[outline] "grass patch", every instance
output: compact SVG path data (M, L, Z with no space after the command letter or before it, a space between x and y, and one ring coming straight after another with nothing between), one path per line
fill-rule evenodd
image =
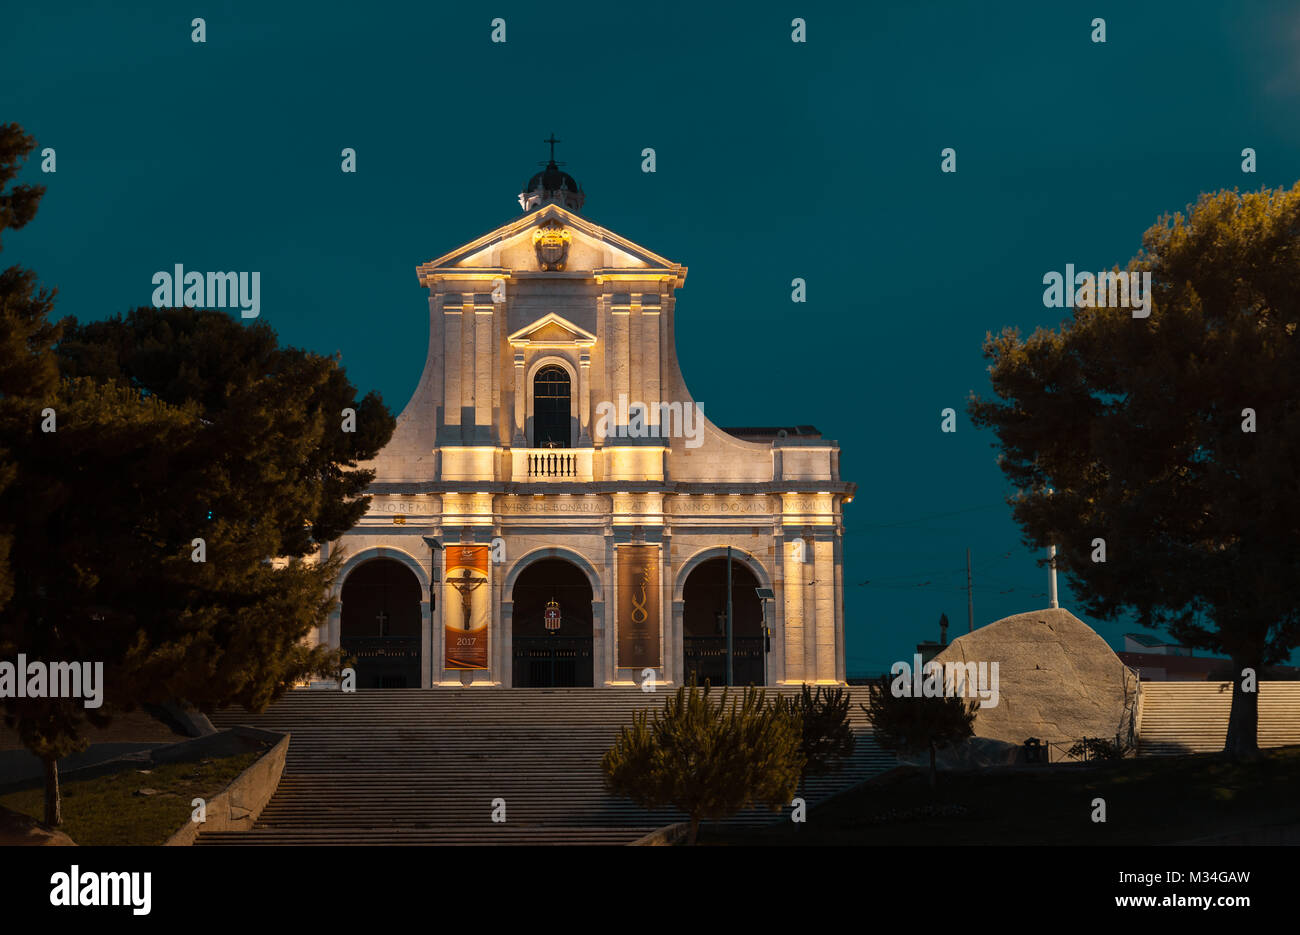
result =
M146 773L136 767L87 779L61 781L63 822L59 828L79 845L160 845L189 820L192 812L191 800L197 797L210 801L262 754L251 752L228 757L156 765ZM44 817L44 788L39 786L0 795L0 805L39 819ZM156 790L156 794L145 796L135 794L141 788Z
M704 825L700 843L714 844L903 846L941 844L976 845L1014 844L1109 845L1168 844L1252 829L1300 823L1300 746L1265 750L1255 761L1236 762L1214 753L1171 758L1131 759L1084 767L1064 766L1038 770L997 769L940 772L937 794L931 795L926 770L907 768L845 794L809 813L805 826L784 822L763 829L743 830ZM1107 822L1094 824L1091 819L1093 798L1105 799Z

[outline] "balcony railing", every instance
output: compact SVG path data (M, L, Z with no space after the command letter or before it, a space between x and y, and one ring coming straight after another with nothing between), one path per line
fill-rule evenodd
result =
M531 453L527 456L528 474L529 478L548 477L576 478L578 473L577 466L577 455L571 452L561 452L552 451L544 453Z
M593 479L592 470L594 450L590 448L566 449L529 449L513 449L512 472L514 481L546 482L589 481Z

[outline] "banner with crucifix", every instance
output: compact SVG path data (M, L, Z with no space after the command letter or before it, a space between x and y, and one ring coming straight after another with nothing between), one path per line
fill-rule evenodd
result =
M616 546L617 628L617 666L621 668L657 667L662 665L660 637L659 546L655 544L621 544Z
M488 584L489 549L487 545L449 544L446 548L447 563L443 603L446 669L488 669L488 630L491 602Z

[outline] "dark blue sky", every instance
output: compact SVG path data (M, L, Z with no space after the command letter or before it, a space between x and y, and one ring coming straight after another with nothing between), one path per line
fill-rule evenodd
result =
M1058 325L1063 312L1042 307L1044 272L1124 265L1151 223L1213 189L1291 186L1300 175L1300 6L1285 2L827 4L799 2L707 8L698 4L296 4L10 5L0 30L0 120L15 120L57 153L58 174L42 175L34 158L23 177L49 186L35 223L6 239L3 262L25 264L61 292L56 311L89 320L150 303L152 273L182 262L188 269L261 271L263 313L286 342L327 353L340 350L352 381L400 411L417 383L427 345L427 305L413 268L517 216L515 197L556 131L559 155L588 192L585 216L691 268L677 305L678 351L689 386L718 425L813 423L843 445L842 474L860 488L845 517L849 673L879 671L936 633L941 611L965 632L964 548L974 549L976 625L1045 605L1046 575L1020 543L989 434L973 431L963 414L967 394L988 388L980 344L987 330ZM939 411L949 405L961 413L957 434L940 434ZM1127 624L1091 621L1117 648ZM358 174L339 172L341 148L358 150ZM939 173L940 149L957 149L958 173ZM790 280L808 280L808 305L790 303ZM207 44L190 42L191 17L206 17ZM808 43L790 42L792 17L807 19ZM1260 171L1242 174L1240 151L1256 148ZM490 20L507 19L507 43L490 43ZM1090 42L1092 18L1106 18L1107 43ZM642 148L657 150L658 172L641 173Z

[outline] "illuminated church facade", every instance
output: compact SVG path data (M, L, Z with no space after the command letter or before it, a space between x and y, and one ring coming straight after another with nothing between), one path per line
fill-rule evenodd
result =
M550 162L523 187L519 218L416 268L428 294L430 346L422 377L388 444L368 467L375 471L368 514L328 550L344 552L336 609L316 638L354 657L359 687L640 685L650 678L663 687L704 679L733 684L845 683L842 509L855 487L839 478L839 447L809 426L719 428L707 420L680 373L673 340L677 295L688 269L581 216L585 194L552 158Z

